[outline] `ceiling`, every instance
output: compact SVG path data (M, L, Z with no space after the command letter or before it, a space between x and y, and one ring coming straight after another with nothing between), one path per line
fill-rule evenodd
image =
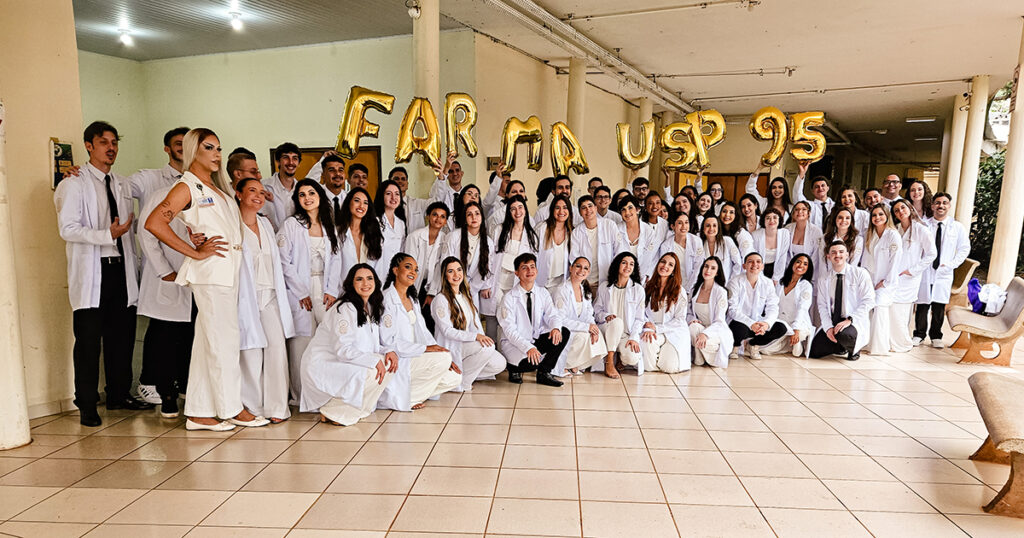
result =
M855 2L808 0L762 0L750 10L747 0L707 0L701 8L695 2L664 0L535 0L539 6L622 59L696 107L717 109L727 115L748 115L768 103L789 112L820 110L855 142L916 162L938 162L944 119L951 115L954 95L968 90L966 80L978 73L992 74L990 94L1008 81L1016 64L1024 2L1000 0L862 0ZM408 34L413 26L402 0L355 1L347 0L241 0L245 31L233 32L229 26L229 1L181 0L171 3L154 0L73 0L80 49L139 60ZM570 53L494 6L510 0L441 0L442 29L468 27L497 39L554 66L567 67ZM595 65L588 82L632 101L644 95L638 86L600 72ZM128 16L136 46L124 47L117 40L120 17ZM905 123L906 116L937 116L934 123ZM939 137L937 141L914 141L920 137Z

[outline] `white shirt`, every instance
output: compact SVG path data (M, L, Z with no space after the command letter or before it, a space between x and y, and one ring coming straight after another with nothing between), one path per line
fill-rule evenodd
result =
M758 274L756 282L752 287L747 277L747 273L743 271L738 273L728 282L729 300L728 318L750 327L757 322L763 322L771 326L777 321L779 309L779 299L776 294L774 285L771 280L762 274Z
M294 179L291 189L285 188L281 181L278 173L274 173L264 184L264 188L270 191L273 195L273 201L269 201L265 206L263 212L271 222L275 231L279 231L285 220L294 213L294 205L292 199L292 195L295 190L298 180Z
M140 170L127 178L133 198L138 199L140 208L148 202L148 198L152 193L164 189L168 189L182 176L182 172L177 171L169 163L163 167L158 169L146 169Z
M81 169L84 173L83 176L96 193L97 227L109 229L112 223L106 188L105 174L90 163L86 163ZM100 247L100 257L117 257L121 256L116 246L116 240L111 244L105 244ZM111 170L111 186L112 192L115 187L114 182L120 180L120 178L115 179ZM119 222L123 223L128 215L124 215L119 212ZM121 236L122 242L130 239L129 233Z
M809 222L824 229L825 225L825 221L835 205L835 201L828 197L824 200L812 199L808 199L803 195L805 178L802 176L798 176L793 187L793 191L795 198L795 202L806 201L810 204L811 208L809 218Z
M504 295L497 313L499 324L503 331L501 341L501 349L509 364L518 364L534 346L534 342L543 334L562 326L561 316L555 308L547 289L535 284L531 290L532 322L527 310L527 291L518 283Z

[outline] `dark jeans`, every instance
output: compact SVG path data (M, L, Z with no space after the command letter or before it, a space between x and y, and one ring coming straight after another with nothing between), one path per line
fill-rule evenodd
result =
M179 322L151 319L144 339L143 354L143 371L149 369L151 377L145 379L150 382L144 384L154 384L162 398L177 398L179 392L184 393L186 389L192 346L194 338L195 308L193 307L192 321L186 322Z
M782 337L786 334L786 326L781 322L775 322L763 335L755 335L749 326L734 320L729 323L729 327L733 335L734 341L737 346L742 343L743 340L750 339L750 345L763 346L775 341Z
M98 402L99 363L101 350L103 354L107 401L122 401L128 398L132 380L132 360L136 328L136 308L128 306L124 261L118 258L114 263L108 263L106 258L101 261L101 293L99 307L74 310L73 315L73 331L75 339L73 355L75 394L74 404L81 409L95 409Z
M942 328L944 317L945 304L933 302L929 304L917 304L915 312L915 329L912 336L924 339L927 337L934 340L941 340L943 335ZM929 310L931 315L931 320L930 327L928 322Z
M544 334L534 341L534 345L541 354L542 358L541 362L536 365L531 364L527 358L523 358L518 365L509 364L507 369L511 372L526 372L536 370L540 372L549 373L555 366L560 355L568 343L570 333L568 329L563 327L561 330L562 338L558 345L553 344L549 333Z
M851 324L843 330L836 334L836 342L832 342L826 335L824 330L818 332L812 340L809 352L809 358L820 358L827 357L828 355L844 353L848 355L852 355L856 346L857 336L857 329Z

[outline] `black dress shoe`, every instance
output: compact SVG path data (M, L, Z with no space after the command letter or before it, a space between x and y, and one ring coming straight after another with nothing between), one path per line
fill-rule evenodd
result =
M107 401L106 406L107 410L117 410L121 409L132 410L144 410L153 409L156 405L129 397L123 400Z
M852 353L846 357L846 360L851 361L855 361L859 360L860 356L859 352L855 353Z
M559 387L563 386L563 382L557 379L547 372L543 372L537 371L537 383L543 385L555 387Z
M522 377L522 372L515 372L509 371L509 381L516 384L520 384L523 382Z
M80 409L80 424L87 427L97 427L102 424L102 420L95 409Z

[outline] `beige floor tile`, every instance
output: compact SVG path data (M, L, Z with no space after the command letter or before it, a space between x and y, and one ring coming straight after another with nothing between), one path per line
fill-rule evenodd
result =
M674 536L676 532L675 524L668 506L664 504L619 503L584 501L582 505L583 532L585 536L601 537L636 536Z
M670 508L681 536L711 536L723 538L775 537L775 536L759 510L753 507L721 506L711 506L672 504Z
M420 473L411 491L411 495L455 496L478 497L490 497L494 494L499 469L489 468L455 467L424 467Z
M813 434L789 433L778 433L779 438L795 453L800 454L852 455L864 455L863 451L844 437L839 435Z
M859 403L840 403L818 402L806 402L802 402L817 415L824 418L877 418L877 415Z
M99 428L86 427L80 424L78 416L63 416L58 419L31 429L33 436L37 434L68 435L91 435L103 429L112 426L126 417L102 417L103 423Z
M725 385L717 386L692 386L680 387L680 391L687 400L696 399L724 399L729 400L738 399L738 397L732 389Z
M665 503L665 497L658 479L658 475L650 473L603 472L586 471L579 471L581 499L590 500L620 502L644 502Z
M383 423L370 439L371 442L405 442L432 443L436 441L444 428L443 424L388 423L387 423Z
M430 423L439 424L447 423L455 408L448 406L429 406L424 408L410 412L394 412L390 414L386 421L388 423L417 423L426 424Z
M648 398L656 398L668 400L673 399L682 399L683 397L678 387L671 385L641 384L643 385L626 385L626 391L631 397Z
M422 467L417 465L411 466L388 465L384 466L372 465L349 465L337 475L326 491L330 493L387 494L408 494Z
M456 424L499 424L506 425L512 422L513 409L503 408L483 408L464 407L455 409L449 420L445 422Z
M500 467L505 449L504 445L491 444L449 443L438 443L433 448L425 464L433 466L470 467Z
M232 492L226 491L191 491L169 490L154 490L148 492L137 500L123 509L108 520L109 523L128 524L176 525L196 525L231 496Z
M184 418L174 419L163 419L158 417L150 416L131 417L116 423L95 433L96 436L127 436L150 437L158 437L184 423Z
M485 529L492 501L492 498L465 497L439 497L411 496L406 500L391 529L399 531L444 532L482 533Z
M326 423L317 423L300 438L305 441L356 441L360 442L368 440L380 426L380 423L364 422L358 422L356 425L341 427Z
M825 484L845 506L849 510L910 512L923 513L931 513L936 512L931 506L904 484L895 482L856 481L843 480L824 480Z
M314 493L323 492L339 473L343 469L343 465L305 464L283 464L274 463L269 465L258 474L243 487L243 491Z
M870 457L866 456L840 455L801 454L799 457L819 479L886 481L897 481L897 478Z
M831 510L840 510L844 508L833 494L817 479L762 477L739 477L757 506L763 508L767 507L780 508L797 508Z
M98 526L86 535L89 538L179 538L186 535L193 527L189 526L140 525L120 524L109 524L105 523Z
M133 460L118 461L75 483L72 487L103 488L153 489L188 465L189 462Z
M645 444L639 428L598 428L576 427L576 445L583 447L643 448L645 448Z
M914 437L920 442L941 456L950 459L967 459L980 447L981 443L974 439L954 439L944 438Z
M692 412L686 400L675 398L671 399L659 398L631 397L630 401L634 411L639 412L674 413L690 413Z
M599 471L606 471L611 470L627 472L655 472L646 448L601 448L578 446L577 451L580 470Z
M521 394L516 403L516 409L572 409L572 395L540 394Z
M727 506L754 506L753 502L738 479L734 476L688 475L674 474L661 474L660 479L669 503L678 504Z
M854 514L867 529L877 538L901 538L909 536L954 537L963 537L967 535L947 518L940 514L918 514L883 512L855 512Z
M650 449L674 449L697 450L717 450L715 444L710 436L706 431L690 430L669 430L647 429L642 431L646 445Z
M576 410L574 414L575 422L575 426L580 427L599 427L622 428L638 428L638 414L626 411L605 411L583 410ZM665 414L671 416L677 416L673 413L656 413L660 415Z
M367 442L351 460L351 464L364 465L422 465L426 460L433 445L432 443L392 442Z
M951 462L981 481L999 489L1007 481L1009 474L1009 466L1005 465L988 462L974 461L965 459L961 460L958 459Z
M698 414L697 416L704 427L709 431L727 431L750 432L764 432L768 431L768 427L755 415L706 414Z
M825 420L834 428L842 434L848 436L900 436L904 435L901 431L883 419L875 418L829 418Z
M27 509L60 491L62 488L54 487L8 486L0 486L0 521L13 518L15 515Z
M846 437L867 454L874 457L933 458L938 457L934 452L916 440L910 437L848 436Z
M351 530L388 530L405 499L405 495L374 495L325 493L317 500L297 524L295 528Z
M555 426L542 426L512 425L509 430L508 439L508 445L546 445L573 446L576 442L576 432L573 427Z
M851 513L845 510L820 510L773 508L762 508L762 512L771 526L780 538L801 537L816 537L827 536L831 538L848 537L863 537L868 538L872 536Z
M774 433L766 432L734 432L714 431L709 433L720 451L743 452L759 452L788 453L791 451L779 439Z
M723 414L754 414L752 410L741 400L737 399L733 400L717 399L688 399L687 401L694 413Z
M788 454L745 452L726 452L722 454L738 476L782 477L793 478L814 478L814 476L801 460L792 454Z
M554 426L573 426L575 422L572 409L563 410L541 409L516 409L514 414L511 418L511 425Z
M273 424L266 427L250 428L241 428L232 439L264 439L293 440L301 438L317 424L314 422L293 419L277 424Z
M580 536L581 530L579 503L575 501L541 500L527 499L499 498L494 500L487 528L488 534L540 535L567 536Z
M886 404L865 404L866 407L883 419L892 420L917 420L934 421L940 418L926 408L916 405Z
M345 441L313 441L299 440L278 456L274 463L340 464L347 464L363 446L363 442Z
M11 521L0 524L0 534L23 537L70 538L79 537L84 535L96 526L91 523L86 524L78 523L44 523Z
M35 461L36 461L36 458L26 458L4 457L0 457L0 477L8 473Z
M733 476L734 474L721 452L714 451L676 450L650 449L650 455L659 474L699 474Z
M760 417L763 423L767 425L770 430L777 433L827 434L832 435L839 433L823 420L817 417L803 416L781 416L761 415Z
M177 461L194 461L224 441L220 439L198 439L167 437L159 437L133 451L122 458L128 460Z
M802 417L808 417L813 416L813 412L801 402L777 401L751 401L746 403L754 412L760 416L779 416Z
M996 489L981 484L971 485L941 484L935 483L908 483L907 485L942 513L949 514L984 514L982 506L987 505L996 494Z
M979 484L978 480L957 466L944 459L934 458L908 458L876 457L875 460L901 480L905 482L922 482L956 484Z
M287 529L279 529L248 527L229 527L207 526L196 527L185 536L188 538L283 538L288 531Z
M16 448L8 449L0 452L0 459L15 458L42 458L59 450L65 446L84 438L83 436L59 435L38 435L33 432L32 443ZM45 440L46 438L62 440L61 444L50 443Z
M514 408L517 394L494 394L480 393L473 391L463 395L458 405L460 407L487 407L510 408Z
M509 468L532 469L554 469L577 470L576 448L571 447L536 445L510 445L506 447L502 467Z
M161 484L158 489L197 490L209 490L232 491L237 490L242 487L266 466L262 463L208 462L194 462Z
M578 383L574 382L572 387L574 400L578 402L580 397L592 397L596 396L607 397L626 397L627 393L622 383L614 381L608 383L598 382L591 382L588 380L584 380Z
M635 417L634 424L639 423L640 428L649 429L679 429L704 430L705 426L701 422L696 415L688 412L636 412Z
M71 523L101 523L146 492L142 490L122 489L66 489L42 501L14 517L18 521L27 521Z
M576 470L557 470L549 469L545 470L505 468L501 470L498 480L495 497L575 500L579 498L579 488Z
M1024 520L1004 517L994 517L988 513L983 515L954 515L949 518L971 536L989 538L1018 538L1024 534Z
M287 536L289 538L385 538L389 534L385 531L366 531L344 530L308 529L292 529ZM391 533L390 536L396 537L404 533ZM417 535L412 538L423 538Z
M108 437L90 436L83 439L47 456L49 458L90 459L118 459L154 439L147 437Z
M905 434L914 437L931 437L972 440L978 442L977 437L970 432L953 423L943 420L913 420L891 419L888 421Z
M632 411L629 398L622 396L598 396L578 395L574 397L574 408L578 410L624 411Z
M744 401L770 401L795 402L796 400L788 391L782 388L746 388L733 386L734 390Z
M237 492L204 520L202 524L208 526L291 528L318 498L318 494L307 493L253 492Z
M444 428L439 439L439 443L481 443L504 444L508 438L510 426L506 425L468 424L453 424L449 423Z
M19 468L7 474L0 478L0 485L46 486L65 487L89 475L110 464L112 460L78 460L56 459L41 459Z

